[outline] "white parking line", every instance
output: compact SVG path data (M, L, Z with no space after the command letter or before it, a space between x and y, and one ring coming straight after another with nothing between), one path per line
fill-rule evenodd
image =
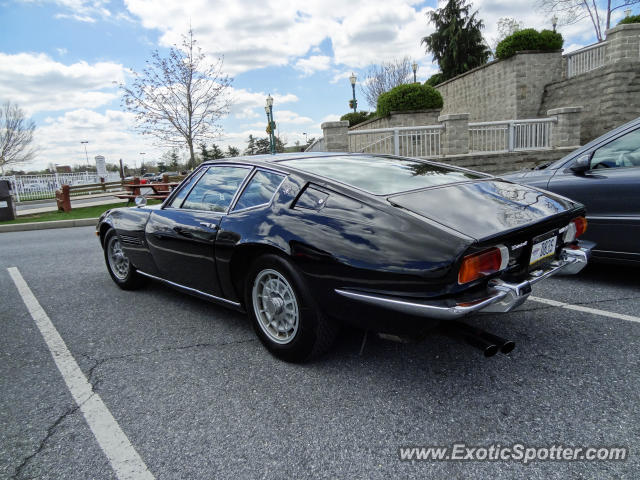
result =
M601 310L579 305L575 305L544 298L530 296L528 300L531 300L553 306L597 315L634 322L640 323L640 317Z
M82 372L63 340L16 267L9 267L8 271L31 316L39 329L62 376L75 401L82 412L99 445L107 457L118 479L123 480L153 480L154 476L149 471L147 467L98 394L93 392L92 387Z

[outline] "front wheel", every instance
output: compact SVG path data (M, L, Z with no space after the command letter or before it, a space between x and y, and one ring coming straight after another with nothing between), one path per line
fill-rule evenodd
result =
M272 354L286 361L301 362L320 355L329 349L335 337L336 326L320 312L296 269L287 260L275 255L264 255L255 262L248 275L245 290L245 303L256 333L261 341Z
M122 249L119 237L114 230L110 230L105 236L104 245L104 252L107 268L112 279L119 287L125 290L131 290L139 288L144 285L146 279L139 274Z

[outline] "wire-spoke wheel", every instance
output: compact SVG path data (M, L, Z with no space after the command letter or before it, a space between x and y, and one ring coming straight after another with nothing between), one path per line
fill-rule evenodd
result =
M114 230L109 230L106 234L103 242L105 259L110 276L119 287L126 290L130 290L138 288L144 284L147 279L139 274L124 251L119 238Z
M255 279L252 291L253 308L262 329L275 343L284 344L291 342L298 331L299 319L298 303L293 289L287 280L278 272L272 269L265 269L260 272Z
M287 259L277 255L267 254L256 259L247 276L245 286L245 305L254 325L254 329L262 342L272 354L286 361L299 362L308 360L325 352L331 345L335 336L336 328L333 322L325 318L309 291L303 278L295 266Z

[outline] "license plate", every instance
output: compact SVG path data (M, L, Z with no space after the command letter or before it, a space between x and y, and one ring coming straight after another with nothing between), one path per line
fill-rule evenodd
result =
M551 256L555 253L557 239L557 235L537 243L533 244L530 260L530 265L531 265Z

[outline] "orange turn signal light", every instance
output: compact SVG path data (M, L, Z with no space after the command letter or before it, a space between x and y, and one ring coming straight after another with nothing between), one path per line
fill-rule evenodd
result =
M464 257L459 271L458 280L458 284L464 284L475 280L499 271L503 269L507 266L509 258L508 249L503 246L491 248L474 254L468 255Z
M588 224L587 219L584 217L578 217L572 220L576 228L576 232L575 237L577 238L586 232Z

